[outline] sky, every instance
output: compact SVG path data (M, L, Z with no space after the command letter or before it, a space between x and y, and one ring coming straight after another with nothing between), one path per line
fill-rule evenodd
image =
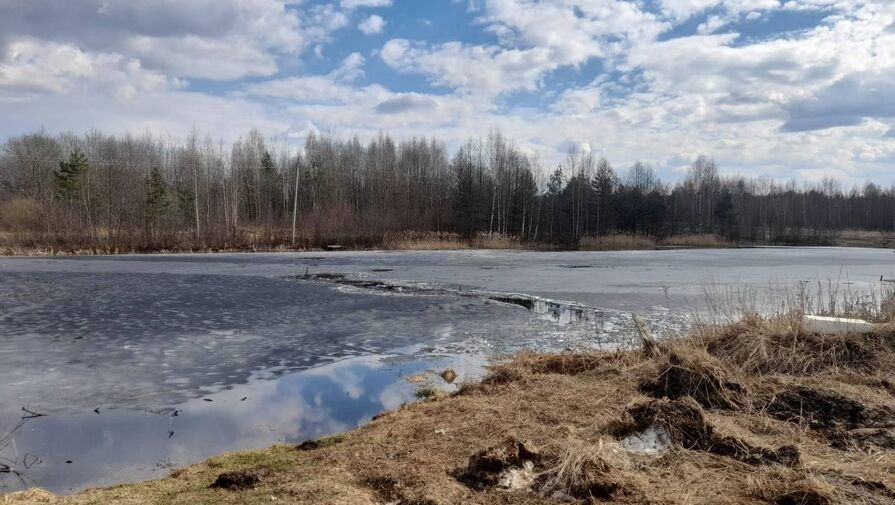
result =
M895 0L140 0L0 0L0 138L36 131L82 133L95 129L108 133L187 135L193 128L224 142L235 141L253 128L298 150L309 130L368 139L384 131L396 137L435 136L454 150L465 140L498 129L548 167L559 162L572 147L604 156L621 169L639 159L652 164L666 180L678 178L699 153L715 157L723 173L812 182L831 175L846 184L895 183Z

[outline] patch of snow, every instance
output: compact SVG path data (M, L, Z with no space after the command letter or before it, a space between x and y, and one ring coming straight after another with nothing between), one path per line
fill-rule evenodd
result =
M641 432L630 435L620 441L621 447L630 452L652 456L658 456L667 452L672 446L672 444L670 436L664 427L654 425Z
M534 464L530 461L525 461L522 468L517 467L506 470L500 477L497 487L509 490L522 490L529 489L532 485L535 479Z

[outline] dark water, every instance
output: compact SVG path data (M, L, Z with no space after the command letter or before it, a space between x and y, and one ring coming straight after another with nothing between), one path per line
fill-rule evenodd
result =
M0 491L39 486L61 494L92 486L163 476L171 466L185 465L224 451L260 447L279 442L292 443L355 427L377 413L412 400L417 387L404 378L428 370L431 384L449 389L434 372L452 366L462 377L478 375L489 356L530 348L545 350L621 345L632 340L630 311L638 311L658 335L684 327L707 282L722 287L832 279L865 288L895 270L892 251L843 249L758 249L741 251L672 251L623 253L439 252L159 256L125 256L102 258L0 258ZM24 408L44 416L23 420Z

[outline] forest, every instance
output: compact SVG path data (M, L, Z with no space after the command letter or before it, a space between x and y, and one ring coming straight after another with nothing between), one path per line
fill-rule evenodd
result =
M571 150L559 166L547 167L496 130L483 139L470 139L453 153L439 140L423 138L395 139L384 133L366 143L332 134L309 133L300 151L253 131L231 145L194 133L181 139L155 135L113 136L100 133L51 135L40 131L10 138L0 148L0 237L7 246L58 251L260 250L323 247L336 244L346 247L384 247L397 238L448 238L460 242L491 236L512 244L573 249L599 245L601 237L647 237L654 241L679 236L713 236L728 244L829 244L842 230L891 231L895 225L895 188L866 183L863 187L845 188L832 178L815 183L721 175L716 161L705 155L697 156L684 177L673 183L663 182L653 167L643 161L619 168L587 151Z

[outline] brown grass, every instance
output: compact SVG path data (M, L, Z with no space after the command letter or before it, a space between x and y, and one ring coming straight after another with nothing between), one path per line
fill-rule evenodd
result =
M462 238L459 233L441 232L404 232L387 235L384 240L384 248L396 250L449 250L472 249L522 249L525 244L517 237L500 234L481 233L470 239Z
M37 202L30 199L20 198L16 198L6 202L0 203L0 230L19 232L40 228L40 208Z
M721 248L734 247L735 244L719 236L711 234L698 234L672 235L658 240L647 235L619 233L601 236L585 236L580 239L578 245L579 250L600 251L633 250L649 250L659 248Z
M579 250L592 251L640 250L648 250L653 249L657 246L655 240L647 236L631 234L609 234L611 235L593 236L583 236L579 241L578 246Z
M848 247L866 247L889 248L895 247L895 233L878 231L864 230L844 230L836 233L832 241L834 245Z
M730 326L706 328L688 337L660 343L653 357L637 351L518 355L493 364L483 382L464 384L456 394L421 401L382 416L363 427L322 443L224 455L177 471L162 480L88 491L56 500L60 503L197 504L242 503L445 505L463 503L483 505L584 503L663 504L891 504L895 498L895 390L890 375L895 366L895 330L883 326L873 334L842 336L778 333L780 321L754 317ZM657 426L667 433L671 447L660 456L631 452L622 441ZM213 489L209 486L225 472L258 477L242 490ZM505 489L506 477L513 471L521 488ZM14 503L37 502L14 497Z
M659 246L689 248L719 248L734 247L734 243L717 235L711 234L687 234L685 235L673 235L663 239L659 242Z

